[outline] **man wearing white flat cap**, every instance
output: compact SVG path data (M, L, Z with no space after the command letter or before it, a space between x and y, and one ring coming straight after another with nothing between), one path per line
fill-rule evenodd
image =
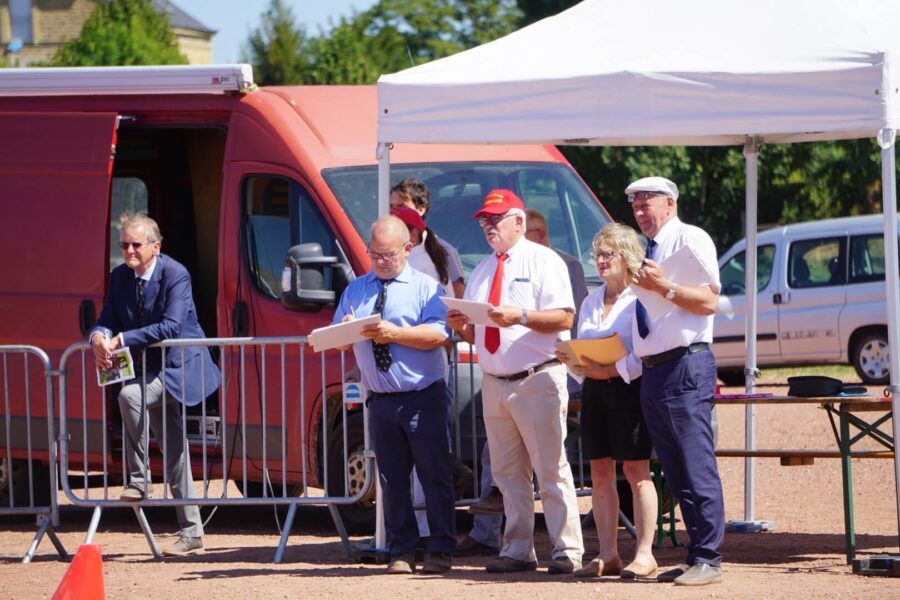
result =
M671 303L665 313L651 317L641 303L637 303L633 327L634 351L643 361L641 405L650 436L663 469L669 491L678 500L690 541L686 562L659 575L658 581L674 581L676 585L697 586L720 582L722 578L720 549L724 536L724 503L714 450L712 423L712 402L716 381L716 366L710 347L720 287L715 246L709 235L700 228L683 223L677 216L678 189L675 183L663 177L645 177L630 184L625 190L639 228L649 239L645 261L633 280L633 284L662 296ZM682 285L668 277L659 264L684 246L689 246L711 274L713 281L701 286Z

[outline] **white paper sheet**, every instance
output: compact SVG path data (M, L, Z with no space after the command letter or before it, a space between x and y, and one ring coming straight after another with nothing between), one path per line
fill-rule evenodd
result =
M716 280L708 271L691 248L686 244L659 264L667 279L674 281L677 285L699 286L712 283ZM670 311L676 305L656 292L631 284L631 288L643 305L651 319L655 319Z
M447 297L441 299L448 308L448 309L457 310L467 316L473 324L492 326L497 326L495 322L488 317L488 312L494 308L491 304Z
M316 352L320 352L334 348L347 345L364 339L362 331L365 326L379 323L381 319L381 314L375 314L370 316L314 329L308 336L308 340Z

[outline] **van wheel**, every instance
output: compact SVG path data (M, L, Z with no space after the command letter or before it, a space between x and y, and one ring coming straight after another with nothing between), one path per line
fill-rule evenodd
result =
M364 426L362 413L354 413L348 417L347 428L347 456L346 460L347 472L347 481L346 494L350 496L356 495L364 486L366 461L364 454ZM350 533L362 535L373 534L375 527L375 500L376 492L374 482L364 497L355 504L337 505L345 527ZM344 483L345 477L344 471L343 426L339 423L329 436L328 447L328 496L339 497L345 495Z
M854 348L852 359L852 364L863 382L868 385L883 385L888 383L890 376L890 355L886 331L878 331L863 335Z
M29 484L28 461L24 459L10 459L4 456L0 458L0 508L10 507L11 501L13 507L27 507L32 506L32 495L29 491ZM32 461L33 506L49 506L50 496L49 468L38 461Z

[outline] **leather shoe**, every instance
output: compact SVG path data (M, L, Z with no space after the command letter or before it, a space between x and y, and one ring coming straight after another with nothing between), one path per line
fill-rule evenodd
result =
M509 573L525 571L533 571L537 569L537 561L520 561L510 557L502 556L488 563L485 568L487 573Z
M435 552L431 552L426 558L421 572L425 574L438 574L450 571L452 567L452 559L449 553Z
M634 560L626 567L621 572L621 579L647 579L654 578L659 570L655 559L651 556L648 560L642 561Z
M669 583L673 582L691 568L690 565L685 564L681 564L657 575L656 579L658 582Z
M454 557L492 556L499 555L499 548L487 545L480 542L469 535L467 535L457 546L454 552Z
M391 557L387 570L387 574L410 574L414 572L416 568L415 556L411 554L399 554Z
M701 586L710 584L721 583L722 579L722 575L721 568L705 563L695 563L682 575L674 580L675 585L692 586Z
M495 515L499 515L503 514L503 497L499 489L492 486L487 496L483 499L468 507L468 511L472 514Z
M574 572L574 576L578 578L585 578L614 575L619 575L622 570L622 560L617 556L608 562L605 562L598 557L594 559L588 564Z
M573 559L567 556L563 555L551 560L547 570L548 574L571 574L577 569L581 569L581 561Z

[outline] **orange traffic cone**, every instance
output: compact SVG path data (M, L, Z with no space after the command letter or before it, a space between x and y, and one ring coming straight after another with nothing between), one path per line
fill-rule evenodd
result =
M105 596L104 590L101 547L97 544L85 544L80 546L73 560L62 579L52 598L54 600L102 600Z

